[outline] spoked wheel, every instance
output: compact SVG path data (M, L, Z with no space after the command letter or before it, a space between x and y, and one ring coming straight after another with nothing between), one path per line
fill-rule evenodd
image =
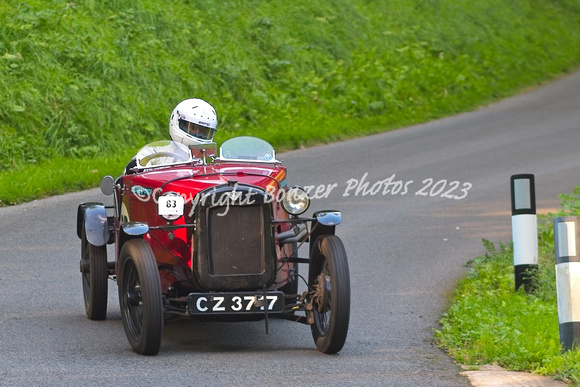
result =
M156 261L150 246L143 239L131 239L123 245L119 258L119 270L118 281L120 306L125 333L133 349L138 353L145 355L156 355L160 350L163 328L163 307L160 280Z
M312 334L318 350L324 353L331 354L338 352L342 349L346 340L349 325L350 309L350 278L346 252L340 238L333 235L325 235L318 237L311 251L309 274L309 281L311 288L315 291L312 301L314 322L311 326Z
M87 317L92 320L104 320L106 317L108 292L108 287L107 254L106 245L100 246L93 245L87 240L85 228L83 227L81 239L81 252L80 269L82 276L82 283L85 307Z

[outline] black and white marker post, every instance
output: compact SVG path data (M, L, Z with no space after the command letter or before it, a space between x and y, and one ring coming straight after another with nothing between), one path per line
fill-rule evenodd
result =
M556 273L557 295L560 342L565 350L569 350L576 346L580 346L580 258L577 254L577 249L579 238L579 218L575 216L558 217L554 221L554 231L556 262Z
M537 221L535 197L534 175L530 174L512 175L510 180L511 192L512 218L512 231L514 264L515 286L516 292L523 284L526 292L531 290L537 268L538 254Z

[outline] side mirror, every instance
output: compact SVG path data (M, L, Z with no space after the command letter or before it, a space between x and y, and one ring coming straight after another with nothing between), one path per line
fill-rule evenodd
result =
M100 183L100 187L101 191L103 194L108 196L113 194L115 185L115 182L113 177L109 175L103 177Z

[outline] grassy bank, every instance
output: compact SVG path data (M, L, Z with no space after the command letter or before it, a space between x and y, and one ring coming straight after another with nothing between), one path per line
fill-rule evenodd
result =
M218 141L236 135L249 134L262 137L283 150L378 132L468 110L558 75L580 64L580 4L575 0L548 1L536 0L503 1L409 0L332 0L283 2L183 0L168 2L157 0L115 0L71 2L52 0L7 0L0 4L0 200L6 204L52 193L97 185L98 177L90 171L101 168L105 159L120 172L125 161L120 158L154 139L166 138L169 113L180 100L194 96L206 99L216 106L220 119ZM80 167L49 185L50 179L39 173L58 163ZM9 196L5 193L23 184L36 186L29 192Z
M0 207L11 205L59 194L81 190L98 186L102 177L106 175L119 176L124 167L134 154L131 150L117 155L100 157L70 159L57 156L35 165L31 165L0 173L0 186L2 190L0 194Z
M503 245L498 248L485 241L488 253L468 263L471 267L466 278L460 282L454 298L449 309L441 320L441 330L436 332L436 339L460 364L477 365L496 363L511 370L526 370L548 375L580 385L580 348L571 351L563 352L560 347L556 287L553 221L556 217L567 215L580 215L580 186L571 195L563 195L563 212L539 217L538 247L539 251L539 268L533 291L528 294L522 289L514 292L513 251L511 247Z

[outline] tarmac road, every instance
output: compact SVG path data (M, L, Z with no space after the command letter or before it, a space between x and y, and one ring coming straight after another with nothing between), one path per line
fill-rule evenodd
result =
M263 323L209 323L184 320L166 325L160 355L151 358L133 354L122 329L115 283L110 281L108 319L102 322L91 322L85 317L78 266L80 243L76 235L76 208L81 201L110 201L97 190L75 193L0 209L0 385L256 385L264 385L443 386L469 386L469 382L454 362L432 344L433 332L458 279L465 273L464 262L484 252L481 239L510 242L511 234L509 179L512 174L534 173L539 211L558 206L557 194L570 192L580 181L580 72L540 88L470 113L370 137L280 154L289 170L289 184L312 186L319 199L313 200L312 209L340 209L343 213L343 224L337 228L349 254L352 289L351 325L346 345L338 355L323 355L316 351L308 327L285 321L270 321L270 333L266 335Z

